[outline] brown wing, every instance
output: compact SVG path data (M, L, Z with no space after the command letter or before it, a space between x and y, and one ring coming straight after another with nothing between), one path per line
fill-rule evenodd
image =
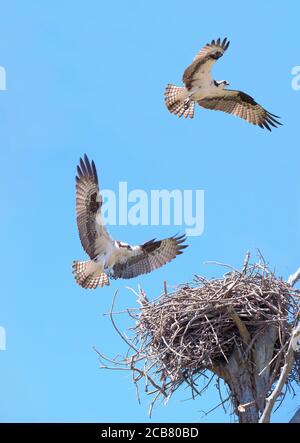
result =
M203 82L203 76L210 75L210 71L212 66L224 53L228 48L230 43L226 38L221 42L220 38L217 40L212 40L212 42L205 45L196 56L193 61L191 65L186 69L183 75L183 82L187 89L191 89L193 86L197 86L197 82Z
M106 230L101 222L101 217L97 217L98 213L100 216L101 210L102 198L98 186L98 180L96 168L94 162L90 163L88 157L84 154L84 160L80 157L80 163L77 167L76 186L76 206L77 224L82 245L84 249L91 259L95 258L103 249L105 249L106 243L110 238Z
M260 126L262 128L266 128L271 132L271 126L276 127L279 125L283 125L276 119L281 118L267 111L250 96L241 91L229 90L222 90L218 95L208 96L198 101L199 105L205 108L213 110L218 110L235 115L236 116L244 119L250 123Z
M133 247L131 253L127 256L125 260L121 260L114 265L112 271L112 277L116 279L118 278L122 278L126 279L133 278L139 275L148 273L164 265L174 259L177 255L182 254L182 250L189 246L181 244L186 240L185 234L181 236L175 236L158 241L154 240L149 241L137 247Z

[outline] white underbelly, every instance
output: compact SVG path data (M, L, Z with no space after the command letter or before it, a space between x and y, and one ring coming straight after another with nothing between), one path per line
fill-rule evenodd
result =
M128 257L133 256L135 247L131 249L123 248L115 248L113 247L110 254L105 257L105 268L109 268L113 267L115 263L124 263L127 261Z
M191 90L191 98L195 101L199 100L207 96L211 96L218 93L219 92L217 87L213 85L214 86L208 85L203 85Z
M116 261L117 255L115 251L105 257L105 268L111 268L114 264Z

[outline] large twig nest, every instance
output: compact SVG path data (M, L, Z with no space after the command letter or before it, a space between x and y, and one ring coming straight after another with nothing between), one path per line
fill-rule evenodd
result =
M185 381L191 387L193 395L199 394L196 381L208 369L219 375L221 367L225 366L236 347L240 347L245 355L249 355L259 336L271 325L276 329L276 341L270 365L273 371L272 376L273 382L278 378L288 340L297 319L299 307L299 292L288 283L277 277L262 260L256 264L248 264L249 256L247 256L242 270L231 269L223 278L209 279L197 276L191 284L181 286L171 294L166 291L155 301L148 301L144 292L140 291L138 299L141 308L137 310L129 310L130 315L136 320L136 326L132 329L133 336L129 343L131 353L115 363L129 367L136 375L135 383L142 378L156 388L151 392L168 397ZM297 379L295 374L292 378Z

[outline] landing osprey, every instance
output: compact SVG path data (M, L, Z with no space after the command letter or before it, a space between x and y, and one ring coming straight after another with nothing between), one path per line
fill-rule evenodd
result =
M169 262L182 252L187 246L182 244L186 239L185 235L175 236L161 240L153 239L141 245L133 246L111 238L103 224L101 216L102 197L99 191L97 171L94 162L90 163L88 157L84 154L84 160L80 158L80 163L77 167L76 186L76 204L77 224L81 243L90 260L73 262L73 272L76 282L84 288L94 289L109 284L109 277L116 279L120 278L129 279L152 271Z
M191 65L184 71L183 78L184 87L180 87L170 84L168 84L165 90L165 103L169 111L179 117L183 116L193 118L195 103L196 102L202 107L213 110L218 110L229 113L244 119L249 122L262 128L266 128L271 131L271 126L276 127L281 124L277 119L279 117L267 111L255 101L252 97L241 91L235 90L223 89L230 84L226 80L216 81L211 78L211 70L214 63L221 57L228 48L230 42L225 38L222 42L219 37L218 39L206 44L195 57Z

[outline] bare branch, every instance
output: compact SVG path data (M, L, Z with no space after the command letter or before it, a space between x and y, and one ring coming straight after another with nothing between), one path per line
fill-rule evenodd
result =
M299 314L299 290L293 288L291 284L275 276L260 253L259 263L250 264L250 254L247 252L243 265L239 270L229 265L222 265L229 269L222 278L207 279L203 276L195 275L195 280L181 285L171 291L164 281L162 293L152 301L140 287L137 291L131 290L137 298L138 307L128 308L117 313L128 315L134 323L128 334L120 331L116 324L114 308L117 292L114 295L109 315L114 329L129 348L124 355L118 355L114 358L108 358L97 351L104 369L132 370L132 379L137 390L138 400L140 383L152 400L149 412L152 414L154 404L164 398L166 403L178 388L184 384L193 398L203 394L214 376L219 393L224 380L232 405L230 410L235 412L241 422L257 422L261 414L265 414L262 420L268 421L276 400L285 387L290 389L293 380L299 381L293 356L294 350L298 348L298 341L300 337L300 326L293 331ZM265 398L276 381L276 388L267 400L268 409L265 410ZM198 385L202 380L203 387Z
M300 279L300 266L297 271L288 278L288 283L293 287Z
M116 297L118 290L117 290L114 295L112 302L111 309L109 315L112 323L115 329L118 334L122 339L124 341L134 350L137 352L139 352L138 351L124 336L117 327L113 317L113 310Z
M270 396L266 400L266 405L262 415L258 423L269 423L272 410L277 399L281 393L283 388L286 383L294 362L294 349L295 343L299 340L300 336L300 323L293 331L291 335L289 346L285 358L285 362L281 372L280 376L276 385L273 391Z

